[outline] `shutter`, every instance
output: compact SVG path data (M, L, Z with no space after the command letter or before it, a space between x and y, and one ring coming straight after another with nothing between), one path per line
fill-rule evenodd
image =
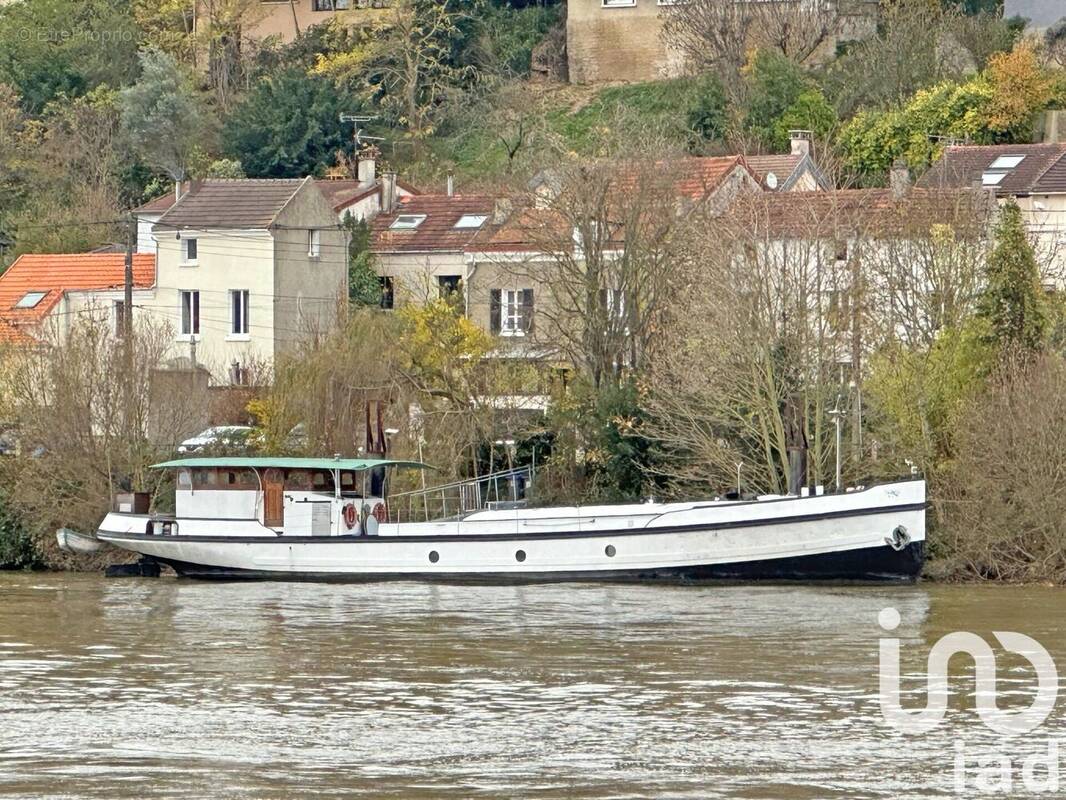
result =
M490 292L490 332L495 335L499 334L501 330L501 309L502 305L501 290L493 288Z
M521 309L523 330L527 333L532 333L534 326L534 298L533 289L524 289L521 293Z

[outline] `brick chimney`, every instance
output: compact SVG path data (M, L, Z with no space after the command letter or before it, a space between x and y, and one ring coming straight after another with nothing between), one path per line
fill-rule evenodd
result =
M447 172L446 181L446 195L449 197L453 197L455 188L454 175L453 171L450 168Z

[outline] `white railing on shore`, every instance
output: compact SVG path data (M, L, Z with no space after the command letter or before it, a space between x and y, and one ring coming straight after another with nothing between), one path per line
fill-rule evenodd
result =
M535 477L535 470L528 466L488 474L483 476L390 495L388 506L389 522L414 522L453 518L476 511L499 506L509 507L523 504Z

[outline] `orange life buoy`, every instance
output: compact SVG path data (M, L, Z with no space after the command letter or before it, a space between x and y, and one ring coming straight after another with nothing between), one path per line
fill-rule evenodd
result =
M346 527L350 530L356 526L358 519L357 509L353 503L349 503L343 507L343 516Z
M385 505L379 502L375 506L373 510L373 515L379 523L385 522L387 517L387 513Z

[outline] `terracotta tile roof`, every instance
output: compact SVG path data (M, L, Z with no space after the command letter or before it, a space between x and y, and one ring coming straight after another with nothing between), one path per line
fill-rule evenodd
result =
M945 148L939 160L916 182L919 187L931 189L942 188L970 188L981 182L984 172L1001 172L1005 175L998 184L986 186L998 196L1022 195L1045 191L1066 191L1062 188L1061 169L1051 176L1043 189L1037 188L1043 176L1066 155L1066 143L981 146L959 146ZM990 169L997 158L1010 155L1025 156L1014 168Z
M371 224L371 249L376 252L461 252L480 232L481 228L455 228L456 222L464 215L483 215L491 219L495 202L493 197L486 195L460 195L425 194L401 198L395 210L390 213L380 213ZM406 230L391 229L391 225L400 215L425 215L425 219L415 228Z
M0 346L7 344L28 344L34 341L29 335L0 318Z
M0 316L9 326L36 325L47 316L66 292L96 289L111 289L123 286L125 271L124 254L23 254L0 277ZM139 288L151 287L155 282L155 254L134 254L134 287ZM29 309L15 307L28 293L43 292L43 297Z
M307 179L207 179L195 185L161 217L157 225L164 227L189 228L211 228L268 229L277 215Z
M703 199L717 189L724 179L738 167L748 171L757 182L761 182L758 175L752 170L743 156L729 156L727 157L695 157L680 159L671 167L677 170L678 176L676 182L679 195L694 200Z
M869 189L748 194L735 200L726 215L726 223L754 238L844 239L859 235L877 238L898 238L911 234L925 236L933 224L947 224L961 232L976 231L986 224L992 211L988 194L967 189L927 190L913 188L897 199L891 189Z

